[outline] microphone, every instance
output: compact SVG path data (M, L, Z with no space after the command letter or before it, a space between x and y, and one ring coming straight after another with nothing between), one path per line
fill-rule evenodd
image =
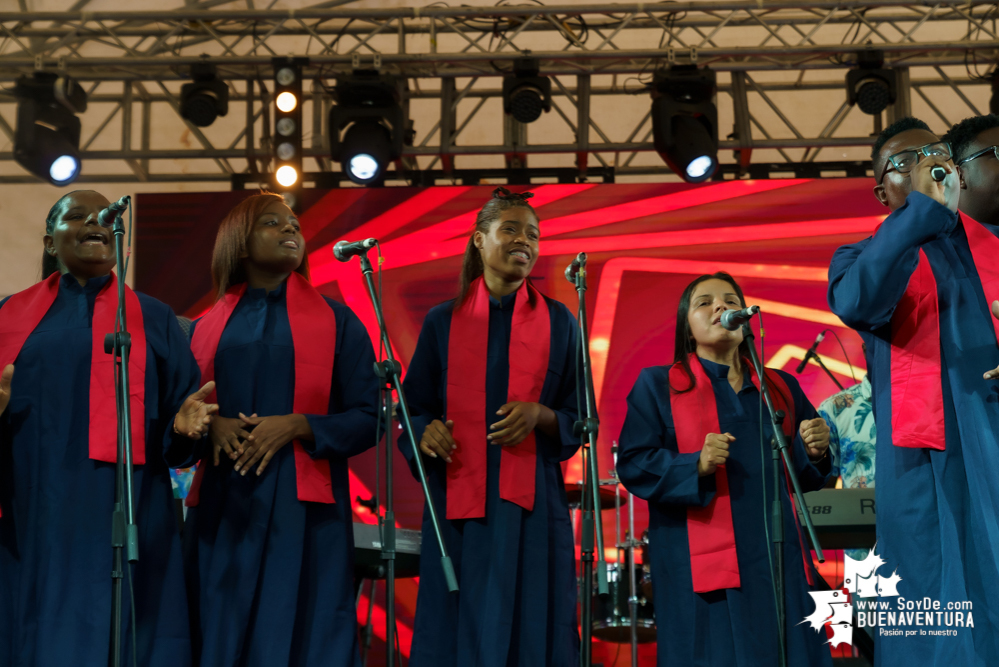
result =
M825 329L819 333L812 345L807 351L801 362L796 369L796 374L801 374L809 360L815 355L818 346L823 341L826 334Z
M128 208L130 201L130 195L125 195L115 202L111 203L108 207L100 211L98 215L99 224L106 227L112 226L117 217Z
M931 169L931 176L935 182L942 182L946 176L946 171L942 166L936 166Z
M364 240L355 242L340 241L335 244L333 250L333 254L338 261L345 262L349 261L354 256L363 254L376 245L377 240L373 238L369 238Z
M585 267L587 258L586 253L579 253L576 257L565 270L565 276L568 281L575 284L576 282L576 277L579 271Z
M733 331L737 329L743 324L749 321L753 315L759 312L759 307L754 305L741 310L727 310L722 313L720 322L723 327L728 330Z

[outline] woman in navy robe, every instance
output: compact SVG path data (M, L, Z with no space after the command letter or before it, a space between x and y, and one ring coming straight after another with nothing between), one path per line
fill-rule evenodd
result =
M539 253L539 220L526 198L500 188L481 210L466 249L457 299L432 308L426 317L404 385L429 482L445 542L455 568L460 592L449 593L441 570L439 550L425 509L419 587L410 665L439 667L576 666L579 660L573 537L560 463L570 458L581 444L571 431L577 417L575 364L576 322L565 306L536 292L527 279ZM401 437L399 445L413 466L411 442ZM524 374L533 377L533 390L525 390ZM462 471L473 466L478 473L462 479Z
M185 554L200 665L207 667L345 666L359 664L353 589L353 540L348 458L375 445L378 391L372 346L364 326L348 307L321 295L309 285L305 243L296 217L277 194L252 195L232 210L220 226L211 268L220 299L212 310L193 324L192 347L204 373L215 376L220 411L210 430L215 454L201 463L194 483L185 530Z
M111 632L112 564L111 531L115 481L116 421L111 357L91 352L112 330L117 301L114 246L110 229L99 224L98 215L110 202L94 191L75 191L59 199L47 216L42 282L0 303L0 366L5 366L0 390L0 665L108 667ZM133 665L133 652L142 666L177 667L191 664L191 647L179 533L168 467L187 465L198 456L197 445L215 406L204 403L212 385L198 389L199 371L172 311L158 300L127 290L128 321L133 340L131 377L135 505L140 558L123 582L122 665Z
M765 416L761 435L761 399L755 374L747 366L748 353L741 331L724 330L719 321L722 311L746 307L740 287L725 273L699 277L684 290L678 307L674 365L645 368L640 374L628 398L628 411L619 442L618 472L625 487L650 503L649 547L658 644L658 665L698 667L770 667L778 664L778 631L771 565L771 509L773 488L770 445L773 429ZM825 634L800 623L816 610L809 594L808 576L817 577L807 551L807 567L803 559L802 542L786 484L782 479L788 665L831 665ZM697 592L690 548L701 539L688 530L688 510L708 507L719 493L726 482L736 554L738 586ZM776 381L767 373L771 393L789 391L795 417L792 458L804 491L822 488L831 469L827 453L829 431L792 376L779 370ZM677 395L706 389L709 381L717 408L717 432L698 434L695 451L680 451L676 418L695 419L698 409L671 410ZM715 578L723 568L716 563L699 574ZM715 479L724 472L726 480Z

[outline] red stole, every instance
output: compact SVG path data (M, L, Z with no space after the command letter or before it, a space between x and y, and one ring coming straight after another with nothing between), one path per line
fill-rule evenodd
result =
M919 261L903 296L897 304L891 320L891 416L893 444L901 447L945 449L945 432L942 381L942 364L937 283L925 251L920 250ZM987 305L999 298L999 268L994 260L999 254L999 239L983 226L962 213L960 217L968 239L973 261L980 278ZM993 316L992 323L999 342L999 322Z
M300 274L293 272L286 282L286 302L294 349L295 367L294 414L328 414L335 351L336 329L335 315L321 294ZM243 283L230 289L197 324L192 342L192 350L201 371L203 384L214 379L215 357L220 338L233 311L245 292L247 284ZM296 470L297 494L298 500L330 504L334 503L329 462L311 458L298 440L293 442ZM199 490L207 459L199 465L186 501L187 506L198 506ZM205 402L217 402L214 390Z
M727 474L723 464L715 471L716 491L714 497L707 507L692 507L687 509L687 524L693 586L694 592L701 593L741 586ZM695 379L694 388L690 391L679 394L670 389L670 402L679 453L693 453L702 451L707 433L721 433L716 400L711 382L695 353L689 356L689 365ZM788 439L794 441L796 420L792 394L781 376L770 368L764 370L776 408L786 413L781 427ZM670 387L684 387L690 383L680 364L674 364L669 373ZM804 556L806 552L799 527L799 538ZM806 561L805 572L811 584L811 574ZM744 361L754 372L752 365ZM788 490L792 488L788 479Z
M486 415L486 371L490 308L490 294L480 276L470 287L464 302L454 309L449 332L446 418L454 422L453 435L457 448L451 455L452 461L447 468L447 519L481 518L485 516L488 425L505 418L499 415ZM516 294L509 346L510 370L507 401L538 402L547 372L550 348L550 316L545 298L526 280ZM536 438L533 432L516 446L502 446L499 497L531 511L534 505L536 468Z
M114 357L104 351L104 335L114 332L118 305L116 276L112 271L109 282L97 294L92 319L92 343L90 385L89 455L91 459L113 463L117 458L117 421L114 374ZM0 316L0 369L15 361L28 337L37 327L55 300L59 290L60 274L56 273L45 280L10 297L3 307ZM133 462L138 465L145 464L145 425L144 392L146 364L146 344L141 306L135 293L126 285L125 289L128 326L132 341L129 359Z
M113 356L104 352L104 335L114 332L118 305L116 276L112 271L111 278L96 297L91 326L92 336L91 369L89 391L90 414L89 427L89 454L91 459L112 463L116 462L118 438ZM60 286L61 274L55 273L45 280L10 297L0 311L0 369L15 362L28 337L37 327L56 299ZM146 344L141 306L135 293L126 285L125 289L128 323L132 341L129 360L133 462L137 465L145 464L145 421L144 398L146 359Z

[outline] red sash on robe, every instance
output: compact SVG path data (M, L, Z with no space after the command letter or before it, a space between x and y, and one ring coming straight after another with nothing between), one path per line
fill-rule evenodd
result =
M893 444L900 447L945 449L945 435L938 291L932 268L924 251L920 250L919 261L903 296L897 304L891 320L891 419ZM980 277L987 305L999 298L999 267L995 264L999 253L999 239L982 225L962 213L960 217L968 239L973 261ZM999 344L999 322L993 316L992 322Z
M92 345L89 393L89 453L91 459L112 463L117 461L117 417L115 393L114 357L104 352L104 335L114 332L118 305L116 276L112 271L110 281L97 293L92 320ZM57 297L61 275L57 273L23 291L11 296L0 310L0 369L15 362L28 337L37 327ZM135 293L126 285L125 289L128 324L132 342L129 359L131 420L134 464L141 465L145 463L145 422L144 395L146 360L146 343L141 306Z
M720 465L715 472L716 489L714 497L707 507L690 507L687 511L687 524L693 586L694 592L701 593L741 586L726 467ZM707 433L721 433L716 400L711 382L695 354L689 356L689 365L695 379L694 389L683 393L670 392L670 402L679 453L693 453L702 451ZM782 429L789 440L793 440L796 421L794 405L791 392L779 374L771 369L764 370L776 408L785 413ZM679 364L674 364L669 373L670 387L683 387L691 382ZM812 579L803 538L799 525L798 534L805 565L806 577L811 585ZM747 361L743 361L755 373L755 368ZM791 507L796 511L793 494ZM789 492L793 488L787 479Z
M301 275L293 272L286 283L286 302L294 349L295 367L294 414L328 414L335 351L336 325L334 312L319 292ZM192 350L201 371L203 384L214 379L216 351L222 334L231 315L247 288L244 283L230 289L197 324L192 342ZM298 440L293 442L296 470L297 496L300 501L334 504L329 461L322 459L312 459ZM186 506L198 506L199 490L206 463L202 461L197 470L186 500ZM205 402L217 402L214 390Z
M449 335L447 381L447 419L454 422L452 435L458 448L451 455L452 461L447 467L447 519L484 518L486 499L487 435L489 425L504 418L499 415L486 415L486 371L490 308L490 294L480 276L470 287L465 301L453 312ZM538 402L547 372L550 349L550 316L545 298L526 280L516 294L509 346L509 377L507 401ZM534 507L536 467L536 438L533 432L516 446L502 446L499 489L500 497L531 511Z

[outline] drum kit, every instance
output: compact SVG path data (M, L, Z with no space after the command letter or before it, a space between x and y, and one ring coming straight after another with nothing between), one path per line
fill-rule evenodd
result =
M615 468L609 472L611 478L599 480L600 511L615 510L617 562L608 564L608 595L600 595L595 591L580 591L580 595L587 594L592 595L592 636L613 643L630 643L632 647L632 665L637 664L637 644L656 641L655 619L652 596L652 583L648 552L648 532L644 531L640 539L634 539L634 496L628 491L624 497L616 471L617 443L613 447ZM576 533L578 511L581 505L582 483L566 483L566 494L572 517L574 537ZM622 508L627 505L628 528L622 540ZM641 562L636 562L637 551Z

